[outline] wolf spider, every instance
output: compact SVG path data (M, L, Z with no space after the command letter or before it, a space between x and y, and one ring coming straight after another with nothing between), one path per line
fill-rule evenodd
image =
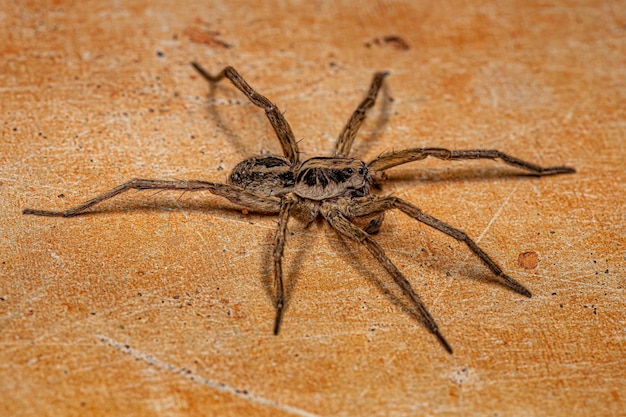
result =
M542 167L496 150L451 150L440 148L414 148L383 153L367 163L349 156L354 139L369 110L374 104L379 91L388 72L378 72L374 74L366 97L358 106L339 135L333 155L329 157L315 157L300 162L298 145L290 126L275 104L254 90L233 67L226 67L214 77L196 63L191 63L196 71L212 85L226 78L255 105L263 109L281 145L284 156L255 156L236 164L226 184L197 180L175 180L133 179L68 210L56 211L25 209L23 213L32 215L70 217L84 213L91 207L131 189L142 190L152 189L156 190L209 191L251 211L278 215L278 225L274 238L273 254L276 297L276 313L273 332L278 335L282 319L285 299L282 266L288 220L294 215L309 224L321 216L341 235L363 245L391 276L419 313L429 331L434 334L446 350L452 354L452 348L440 331L435 321L409 282L387 256L382 248L372 237L381 226L386 210L395 209L465 244L507 288L527 297L531 297L531 292L507 274L465 233L422 211L410 202L391 196L378 197L370 193L372 185L379 185L385 178L385 171L399 165L432 157L445 160L480 159L499 160L537 176L576 172L568 166ZM366 226L360 228L352 221L365 220Z

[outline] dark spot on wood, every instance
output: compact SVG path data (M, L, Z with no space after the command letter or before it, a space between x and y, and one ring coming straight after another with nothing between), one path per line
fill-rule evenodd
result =
M373 46L383 47L390 46L397 50L406 51L410 49L410 45L401 37L397 35L386 35L388 36L379 37L375 38L370 41L365 43L365 47L370 48Z

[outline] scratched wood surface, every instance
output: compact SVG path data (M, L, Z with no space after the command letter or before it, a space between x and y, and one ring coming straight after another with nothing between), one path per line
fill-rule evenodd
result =
M623 414L626 404L626 327L624 295L626 216L626 8L623 1L599 1L415 2L264 2L256 6L244 1L186 2L185 6L145 0L124 3L47 1L12 2L0 1L0 118L0 414L8 416L77 415L394 415L603 416ZM359 136L353 152L367 160L386 150L420 146L498 149L543 165L572 165L577 174L533 179L498 163L425 161L393 170L383 192L395 194L467 232L513 276L534 291L530 300L502 288L463 246L396 213L389 213L377 239L420 293L456 352L449 356L417 320L382 269L362 249L338 238L326 225L291 223L285 258L289 301L281 335L273 336L271 245L276 218L246 213L212 195L130 192L81 217L70 219L22 216L23 208L65 209L133 177L225 180L231 167L246 156L280 150L264 114L226 82L212 92L188 65L194 59L213 72L234 64L251 84L285 110L305 157L328 154L338 132L363 96L374 70L391 70L382 96Z

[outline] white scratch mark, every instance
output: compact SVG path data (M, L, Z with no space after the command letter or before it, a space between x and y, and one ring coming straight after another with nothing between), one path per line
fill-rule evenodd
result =
M175 203L178 207L178 208L183 215L187 221L191 221L190 218L188 211L183 208L180 202L180 200L184 194L184 191L178 199L177 199ZM200 238L205 249L209 247L207 241L200 231L200 228L196 227L194 229L196 233L199 237Z
M280 404L276 402L263 397L255 396L247 391L231 387L224 383L219 383L209 379L193 374L191 370L162 361L154 356L135 349L126 344L117 341L105 336L96 334L95 337L100 341L112 347L137 359L145 362L159 369L168 371L184 377L193 382L202 384L217 391L229 394L261 405L270 407L299 416L313 417L317 417L317 415L295 407Z
M500 206L496 212L492 217L481 234L475 239L477 245L490 228L495 221L501 214L504 208L508 203L518 187L518 183L516 183L511 191ZM441 290L437 295L434 300L432 305L436 306L439 300L444 293L447 292L453 281L454 280L448 280L447 285L443 286Z
M508 203L515 192L517 188L519 183L516 183L511 191L504 201L500 206L496 212L492 217L487 225L481 234L476 238L475 243L479 243L495 221L499 218L504 208Z

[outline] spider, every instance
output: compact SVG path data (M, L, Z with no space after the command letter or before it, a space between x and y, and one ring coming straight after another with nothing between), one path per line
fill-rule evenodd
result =
M369 109L374 105L379 91L388 72L375 72L366 96L353 113L336 141L333 155L328 157L315 157L300 162L298 145L290 126L276 105L253 89L232 66L228 66L213 76L196 63L191 63L196 71L212 85L226 78L254 104L264 110L282 147L283 156L276 155L256 156L246 159L235 166L226 184L197 180L181 180L133 179L72 208L62 211L23 209L25 215L72 217L83 213L93 206L129 190L180 190L184 192L206 191L225 198L249 211L278 215L278 223L274 238L273 255L275 286L275 315L273 334L279 334L285 303L282 262L289 218L296 217L308 224L320 217L326 220L339 235L363 245L390 275L417 311L427 329L437 338L447 352L452 353L452 347L444 337L434 319L407 279L387 256L382 248L372 237L380 228L386 211L394 209L463 243L482 261L504 286L530 299L531 292L511 277L464 232L424 212L408 201L392 196L377 196L371 193L372 186L379 185L386 179L385 171L399 165L432 157L444 160L483 159L498 160L537 176L572 173L576 170L566 166L544 167L519 159L497 150L451 150L433 147L417 148L386 152L367 162L349 156L351 147ZM365 221L365 227L354 223L360 220Z

